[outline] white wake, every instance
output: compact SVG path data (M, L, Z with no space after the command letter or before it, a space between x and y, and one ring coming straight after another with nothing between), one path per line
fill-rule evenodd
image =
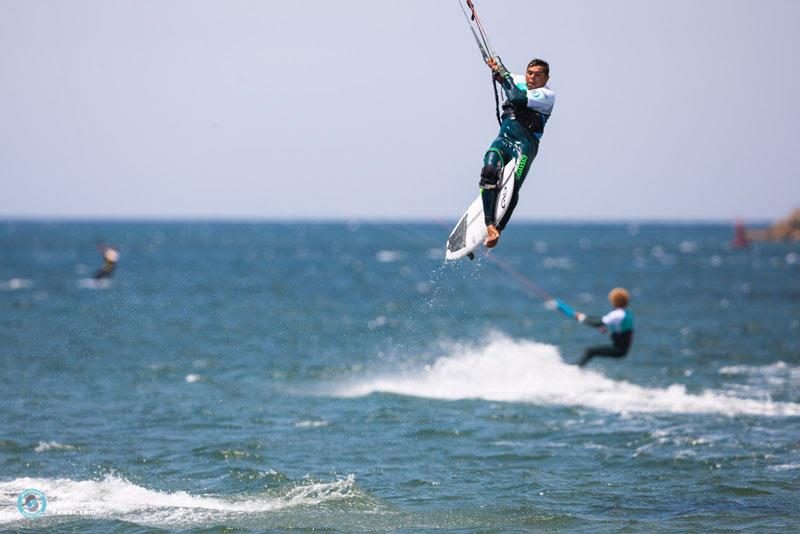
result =
M416 370L360 379L335 387L334 395L346 397L364 396L376 392L383 392L438 399L482 399L494 401L526 402L544 405L578 406L620 413L628 412L710 413L733 415L800 416L800 404L743 398L716 391L706 391L701 394L689 394L684 385L674 384L665 388L648 388L625 381L613 380L596 371L565 363L555 346L527 341L516 341L501 335L494 335L486 345L478 347L454 347L450 355L440 358L433 364Z
M162 528L188 528L222 523L245 515L272 512L294 507L312 505L349 498L358 493L353 474L343 479L332 482L305 482L276 494L266 494L237 498L193 495L182 491L170 492L147 489L116 476L108 476L102 480L82 480L42 478L20 478L0 483L0 526L22 521L26 526L36 525L30 520L24 519L16 507L17 497L21 492L32 488L43 492L47 500L44 518L89 518L128 521L136 524Z

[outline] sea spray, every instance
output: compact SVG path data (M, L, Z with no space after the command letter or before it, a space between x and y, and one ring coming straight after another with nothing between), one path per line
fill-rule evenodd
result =
M800 416L800 404L737 397L727 391L705 391L699 394L690 394L684 384L673 384L664 388L649 388L621 380L614 380L597 371L581 368L563 361L557 347L526 340L516 340L495 332L483 346L454 345L449 354L422 368L377 376L357 378L336 388L336 396L353 397L382 392L445 400L468 399L530 403L555 406L578 406L619 413L656 413L660 412L693 414L706 413L731 415Z

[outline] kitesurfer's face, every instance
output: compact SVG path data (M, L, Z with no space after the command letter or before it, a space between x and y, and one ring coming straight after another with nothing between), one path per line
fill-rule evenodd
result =
M549 78L545 71L545 67L541 66L530 66L526 72L526 84L529 90L537 89L545 86Z

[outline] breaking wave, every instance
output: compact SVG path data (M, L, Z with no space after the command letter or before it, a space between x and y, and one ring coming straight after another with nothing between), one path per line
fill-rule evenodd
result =
M494 401L525 402L543 405L578 406L618 413L655 413L660 412L693 414L708 413L731 415L799 416L800 404L743 398L717 391L706 391L700 394L689 393L684 385L674 384L664 388L650 388L609 378L599 372L580 368L563 361L556 347L529 341L517 341L501 335L494 335L486 345L478 347L457 346L447 355L420 369L382 376L361 378L335 388L334 395L346 397L355 397L381 392L437 399L482 399Z
M353 475L331 482L304 481L293 486L264 494L245 496L207 496L193 495L183 491L172 492L152 490L132 483L120 477L110 475L102 480L83 480L40 478L20 478L0 483L0 526L24 521L16 507L17 496L26 489L34 488L44 493L47 498L46 516L36 521L83 518L124 521L156 528L188 528L218 524L236 524L247 516L251 517L294 508L357 498L363 498L367 495L358 488Z

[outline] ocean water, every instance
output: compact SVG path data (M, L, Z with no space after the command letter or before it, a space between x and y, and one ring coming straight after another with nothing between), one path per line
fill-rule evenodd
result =
M98 532L422 531L453 532L687 532L723 530L785 532L800 530L800 245L769 243L731 249L732 228L720 225L598 225L512 224L492 255L445 265L441 257L448 230L437 224L295 224L2 222L0 234L0 530ZM583 370L573 365L586 345L604 342L604 336L551 310L524 284L526 279L578 309L597 314L608 311L605 295L613 285L630 288L636 323L634 347L626 359L595 359ZM94 243L101 238L120 248L120 267L109 284L95 284L90 277L100 262ZM17 498L26 489L39 489L47 498L44 516L27 520L17 508ZM495 257L514 268L516 276L498 268Z

